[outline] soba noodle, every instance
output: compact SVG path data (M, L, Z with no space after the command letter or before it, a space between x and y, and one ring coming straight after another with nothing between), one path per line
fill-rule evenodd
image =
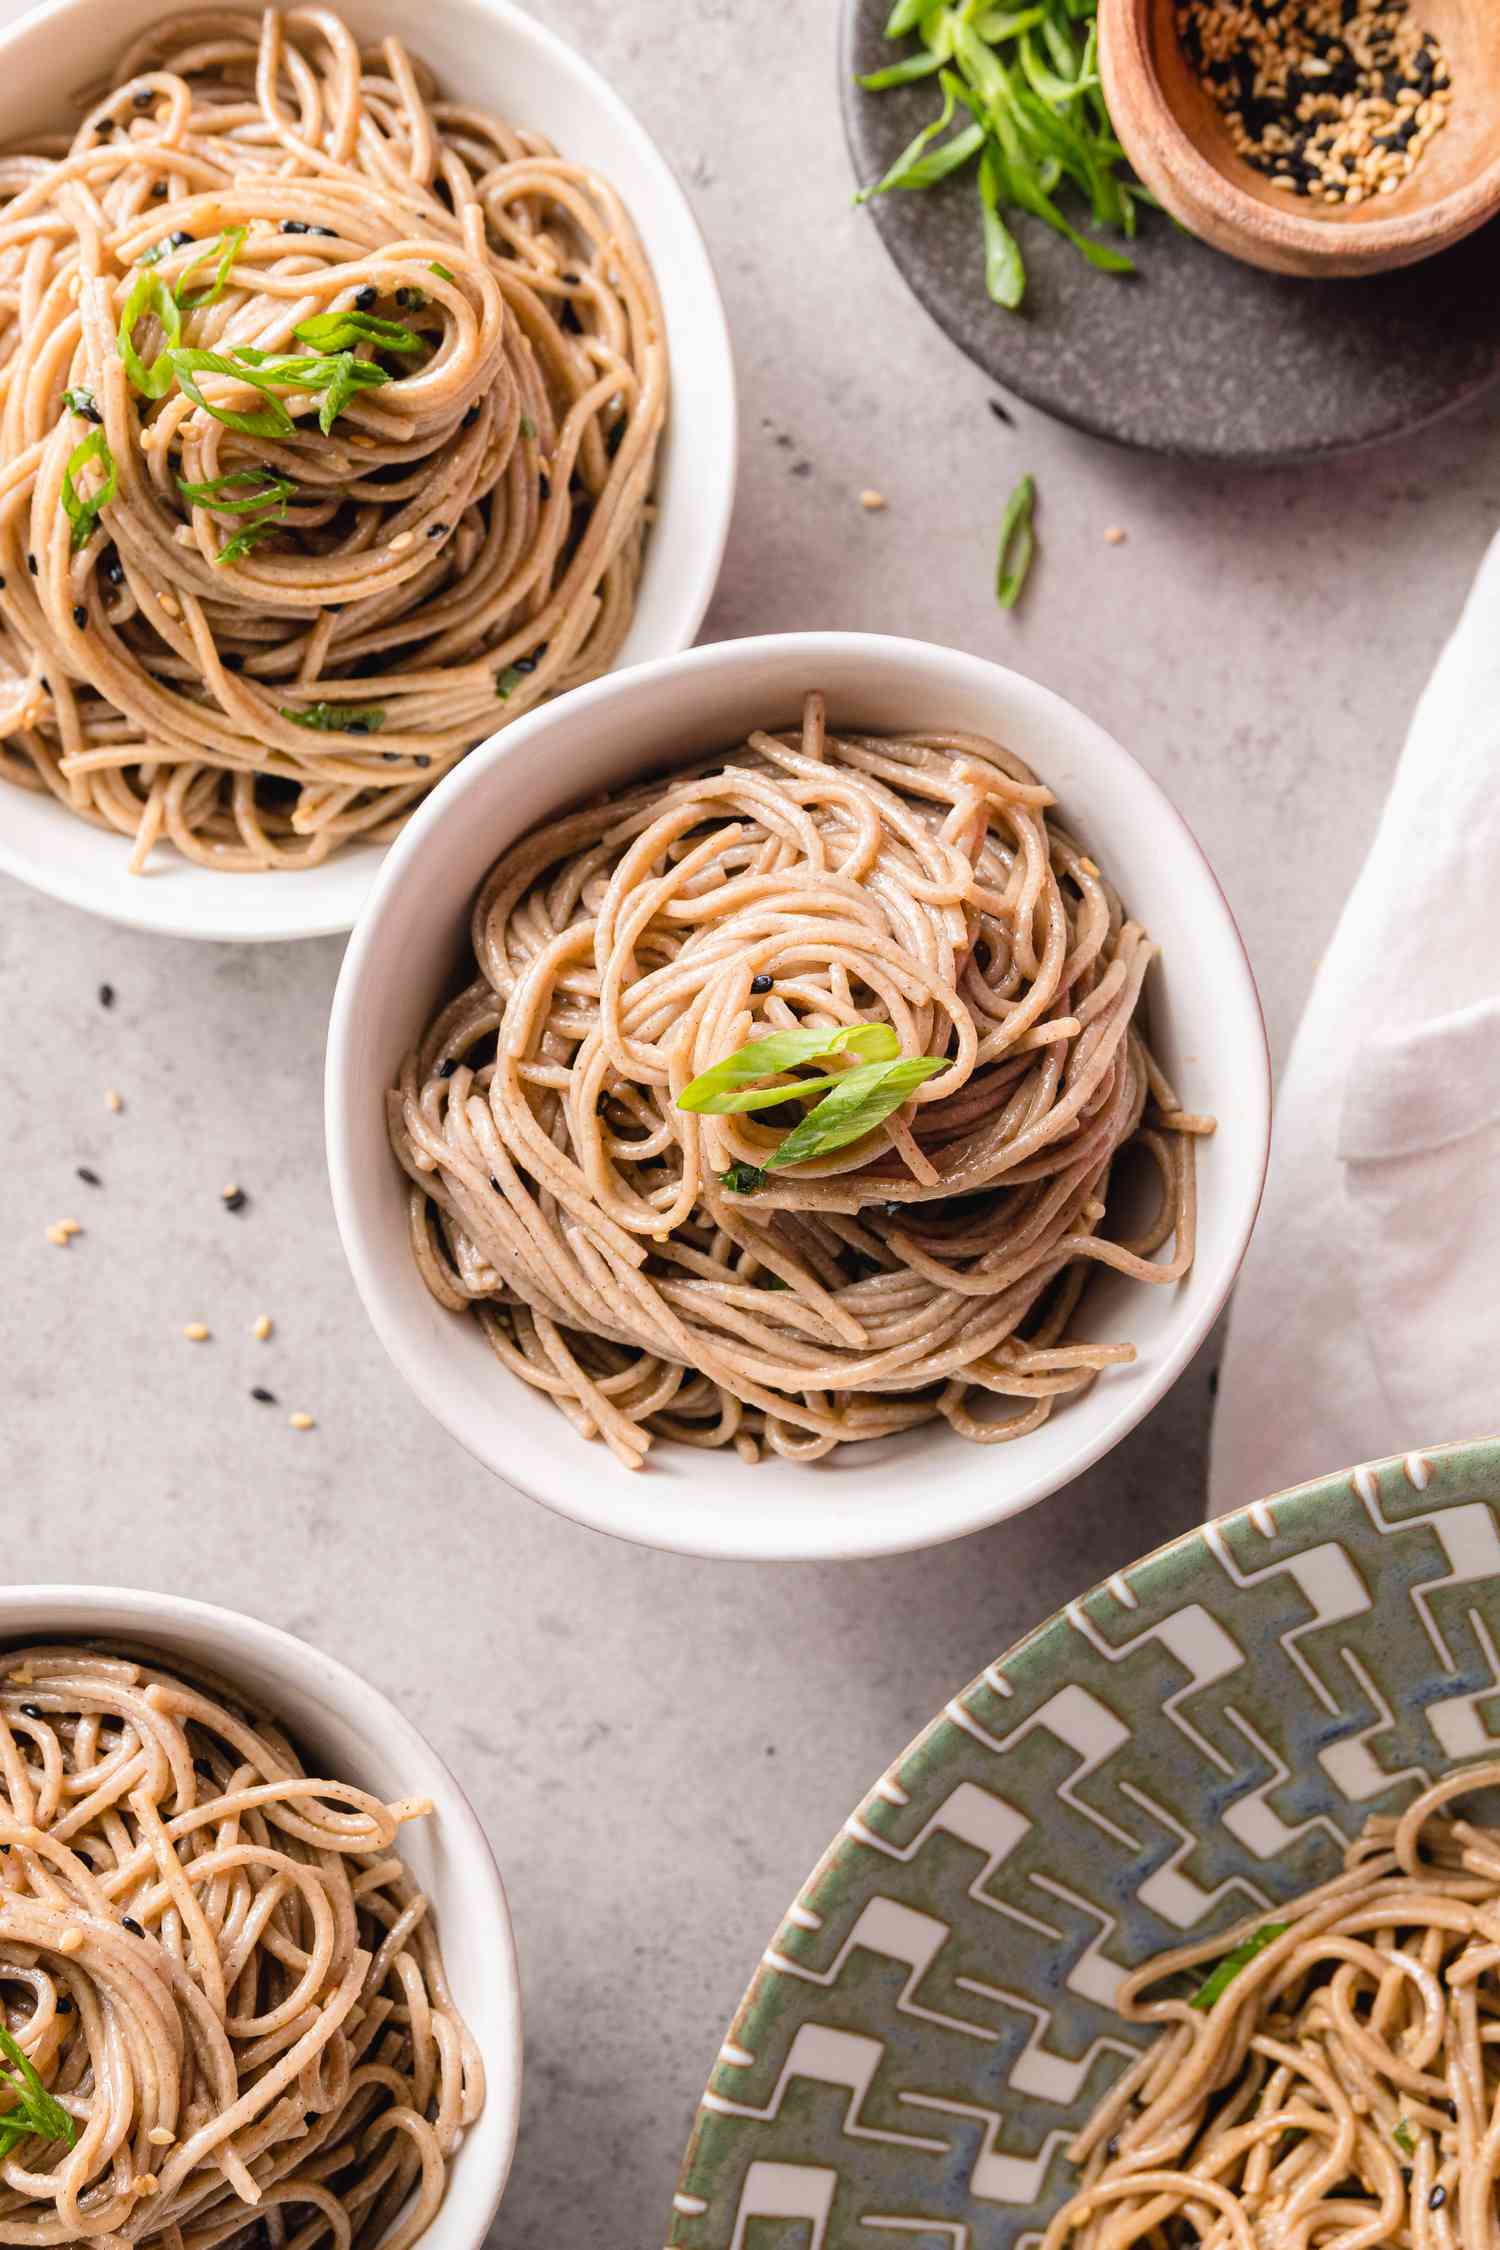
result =
M1124 2250L1127 2244L1151 2250L1304 2250L1493 2250L1500 2232L1500 1831L1445 1813L1451 1799L1500 1784L1500 1760L1452 1773L1422 1793L1399 1819L1376 1818L1346 1854L1346 1872L1258 1922L1160 1957L1126 1980L1118 2005L1124 2017L1168 2028L1114 2087L1072 2151L1084 2165L1084 2185L1047 2228L1043 2250ZM1194 1995L1178 1980L1228 1950L1219 1974Z
M1036 1429L1055 1404L1134 1352L1071 1335L1087 1276L1098 1263L1145 1283L1175 1283L1192 1263L1195 1207L1192 1137L1212 1123L1184 1113L1144 1043L1139 1001L1153 949L1099 869L1049 813L1052 799L1019 760L992 741L941 731L892 740L828 734L814 695L800 733L756 733L734 754L557 819L510 848L486 881L472 916L477 974L407 1060L389 1107L393 1145L411 1177L411 1241L428 1286L446 1307L474 1307L498 1358L633 1468L656 1436L810 1458L942 1416L963 1435L988 1443ZM696 1115L675 1106L691 1078L750 1041L786 1028L889 1023L906 1057L946 1057L949 1065L858 1142L783 1172L768 1168L783 1134L755 1116ZM1155 1216L1133 1234L1106 1230L1118 1159L1127 1146L1149 1158L1162 1188Z
M448 2155L483 2103L482 2063L450 1995L426 1905L395 1852L400 1824L431 1809L421 1802L386 1803L342 1782L308 1777L282 1730L210 1676L131 1648L38 1644L0 1657L0 1978L8 2030L74 2124L74 2139L24 2138L0 2158L0 2244L161 2243L164 2250L261 2243L407 2246L425 2230L442 2200Z
M431 73L392 37L365 54L335 11L319 7L172 18L135 43L72 137L0 159L0 772L133 839L136 868L161 838L198 863L227 870L307 867L354 839L384 841L455 760L504 721L612 664L631 620L668 386L655 284L629 217L609 185L529 130L438 93Z

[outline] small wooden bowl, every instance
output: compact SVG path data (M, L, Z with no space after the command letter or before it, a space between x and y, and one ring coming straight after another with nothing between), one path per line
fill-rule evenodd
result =
M1454 94L1450 117L1399 190L1352 206L1328 206L1277 189L1235 151L1218 107L1184 52L1177 32L1175 0L1098 0L1099 52L1104 90L1115 129L1138 175L1174 217L1210 246L1264 269L1306 277L1366 274L1412 264L1450 246L1500 213L1500 12L1491 0L1413 0L1423 26L1435 35L1448 60Z

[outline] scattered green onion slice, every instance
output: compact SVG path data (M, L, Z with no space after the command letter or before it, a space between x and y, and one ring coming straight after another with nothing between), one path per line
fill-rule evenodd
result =
M423 340L407 324L390 321L358 311L344 310L314 315L296 325L293 336L325 353L341 353L366 340L379 349L406 354L420 352L424 347Z
M125 300L117 336L117 351L135 388L148 398L159 399L165 396L175 375L172 354L181 341L181 313L175 299L158 275L145 271L138 273ZM155 317L163 333L164 345L148 369L138 353L134 339L136 325L148 315Z
M882 1022L864 1022L838 1027L802 1028L782 1030L750 1043L698 1075L684 1088L675 1105L682 1110L714 1114L730 1114L742 1106L736 1097L739 1090L825 1056L847 1052L857 1055L865 1062L888 1062L899 1056L899 1039L890 1025ZM796 1091L795 1087L783 1087L773 1097L779 1101Z
M718 1176L721 1183L733 1193L744 1196L752 1195L763 1187L765 1179L764 1169L745 1163L736 1161L729 1166L727 1170Z
M519 425L522 436L531 441L535 441L538 434L535 422L528 414L522 414Z
M72 451L64 471L61 494L61 504L71 526L71 549L76 551L85 545L94 532L102 508L114 498L118 479L117 468L102 428L94 428ZM92 494L83 497L78 490L77 479L89 462L97 462L104 478Z
M439 261L429 261L429 270L441 280L451 283L455 283L457 278L453 272Z
M304 707L280 707L280 715L297 726L320 731L364 733L379 732L385 724L386 714L383 706L372 704L345 704L329 702L316 702Z
M1000 527L996 571L996 601L1004 608L1013 608L1022 593L1035 553L1034 513L1036 490L1033 478L1028 474L1021 478L1009 496Z
M1253 1933L1219 1961L1191 1999L1190 2004L1198 2012L1210 2011L1236 1977L1268 1947L1287 1932L1290 1925L1283 1922L1269 1922Z
M214 568L241 560L253 547L283 524L285 519L285 508L274 508L248 522L235 532L213 558Z
M928 1078L950 1067L945 1058L928 1056L862 1065L848 1072L802 1121L791 1130L767 1160L766 1169L782 1168L826 1155L863 1137L884 1121Z
M177 347L165 355L184 395L224 426L244 434L282 438L294 434L295 426L283 402L274 394L275 376L243 362L238 354L232 359L212 351ZM262 392L266 404L247 412L211 402L202 392L196 379L201 373L219 373Z
M17 2141L34 2134L48 2141L62 2140L70 2147L76 2145L78 2133L74 2119L46 2088L34 2066L7 2028L0 2024L0 2050L20 2074L0 2070L0 2082L16 2096L16 2107L0 2115L0 2132L6 2144L0 2154L7 2154Z
M508 698L521 683L524 676L515 664L506 666L496 677L496 692L498 697L503 700Z
M202 246L184 269L177 282L174 294L179 310L185 312L201 310L215 303L223 291L229 273L246 237L247 228L243 225L225 231L220 237ZM216 247L221 251L211 286L195 296L184 295L184 287L190 275L212 254Z
M243 468L206 482L194 483L178 478L179 491L189 501L221 513L252 514L268 506L280 506L295 496L298 487L290 480L263 468ZM227 495L247 487L247 497L232 498Z
M1404 2154L1409 2157L1415 2155L1415 2143L1407 2121L1403 2118L1398 2120L1392 2131L1392 2138Z

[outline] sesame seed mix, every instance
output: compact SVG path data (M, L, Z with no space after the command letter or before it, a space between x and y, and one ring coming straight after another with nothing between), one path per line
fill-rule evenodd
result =
M1435 37L1413 16L1407 0L1177 0L1177 23L1186 54L1219 106L1239 154L1278 189L1330 205L1352 205L1397 192L1449 115L1452 93L1448 64Z

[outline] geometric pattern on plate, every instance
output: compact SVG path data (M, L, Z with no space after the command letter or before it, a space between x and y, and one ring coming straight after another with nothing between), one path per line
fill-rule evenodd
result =
M1162 1950L1293 1896L1335 1872L1345 1840L1450 1764L1487 1753L1500 1731L1500 1443L1432 1449L1309 1484L1197 1529L1083 1597L984 1670L874 1786L789 1909L740 2006L704 2095L673 2203L672 2250L1028 2250L1073 2183L1066 2146L1148 2033L1113 2012L1120 1975Z

